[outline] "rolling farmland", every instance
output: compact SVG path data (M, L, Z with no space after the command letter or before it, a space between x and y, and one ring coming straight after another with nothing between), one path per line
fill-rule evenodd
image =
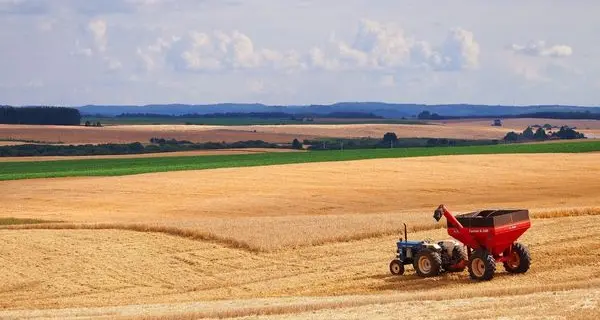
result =
M591 137L600 137L600 121L590 120L523 119L506 119L502 127L490 126L491 120L474 120L458 120L434 121L430 124L383 124L379 123L363 124L311 124L289 125L240 125L236 126L202 125L108 125L100 128L90 127L7 125L0 125L0 140L7 139L49 141L73 144L82 144L147 142L153 137L171 138L196 142L219 141L233 142L243 140L263 140L268 142L289 143L295 138L302 140L318 137L339 137L343 138L360 137L381 137L387 132L395 132L398 137L420 137L470 139L502 139L508 131L521 131L530 125L547 123L558 126L564 125L575 126L582 132Z
M443 148L345 151L342 159L339 152L323 152L125 159L62 160L38 162L2 162L0 172L25 178L29 175L50 172L80 173L89 170L130 170L134 168L179 166L223 164L219 169L145 173L133 175L21 179L0 182L0 200L4 207L0 216L0 282L0 318L58 317L65 318L181 319L245 317L274 318L394 318L399 308L425 313L424 319L478 317L485 308L492 308L491 317L509 315L520 318L531 317L532 304L547 315L580 319L599 314L600 278L597 240L599 236L600 155L596 141L476 147L481 149ZM410 225L410 239L426 238L445 239L444 223L435 223L430 214L442 202L456 213L482 208L531 208L533 227L521 238L531 249L534 265L525 275L508 275L500 268L492 282L473 283L466 272L425 279L417 277L409 266L406 276L391 276L386 267L394 255L395 243L404 222ZM238 156L256 167L239 166ZM313 163L304 163L306 154L318 157ZM490 154L507 148L515 148L504 154ZM480 154L443 155L447 152ZM509 311L492 309L513 306Z
M572 153L600 151L600 141L596 140L591 141L530 144L513 144L482 146L454 147L380 149L308 152L281 153L269 153L234 155L222 155L195 157L162 157L101 159L27 162L5 162L0 169L0 180L81 176L114 176L158 172L223 168L236 167L249 167L271 165L318 162L345 161L366 159L416 157L450 155L477 154L545 153Z

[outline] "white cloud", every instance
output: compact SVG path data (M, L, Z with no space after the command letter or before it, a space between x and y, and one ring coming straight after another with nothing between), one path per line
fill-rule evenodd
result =
M533 41L525 45L511 44L510 49L515 53L533 56L548 57L558 58L571 56L573 53L573 48L567 45L547 45L545 41L541 40L537 41Z
M115 71L119 70L123 67L122 63L118 60L114 58L108 58L108 57L104 59L107 65L109 71Z
M451 30L443 46L442 52L448 60L447 61L446 67L453 70L468 69L476 68L479 63L480 48L479 44L475 41L473 33L461 28L458 28Z
M491 4L473 0L454 4L431 1L384 0L379 7L367 1L311 1L300 7L297 1L255 0L246 1L190 0L0 0L0 43L4 57L0 61L0 69L4 71L0 83L14 83L15 89L1 91L5 103L23 104L42 101L62 103L120 103L127 100L145 103L164 101L201 103L251 100L270 103L321 103L339 100L381 100L414 102L534 102L597 103L600 92L593 86L600 67L594 58L600 51L593 32L598 24L594 18L598 1L585 0L580 4L510 1ZM32 73L47 85L34 92L27 87ZM549 64L558 64L566 70L580 70L584 75L563 73ZM544 39L548 41L528 43L522 39ZM566 84L570 91L560 92L556 89ZM514 15L515 10L532 14ZM489 16L490 5L497 14ZM520 91L520 86L536 89ZM478 72L463 72L476 67Z
M150 54L144 52L141 48L137 48L136 54L138 56L142 63L142 69L148 71L152 71L156 68L156 64L153 58Z
M351 45L344 42L339 42L339 53L344 60L352 62L359 67L379 69L379 68L398 67L406 64L410 58L410 49L413 44L413 40L405 37L403 30L390 24L386 25L372 20L362 19L359 24L358 30Z
M183 71L208 72L257 69L268 69L285 72L313 69L329 71L375 70L387 72L403 68L427 68L438 71L447 70L463 70L477 67L480 51L472 33L463 29L452 30L443 44L434 47L425 41L419 41L406 35L402 29L391 24L385 24L370 20L362 19L351 44L331 38L335 48L314 47L303 54L295 50L281 51L265 48L258 48L249 36L237 30L231 32L217 31L211 33L192 31L174 41L159 40L145 50L138 50L137 54L147 67L152 65L154 60L145 51L162 52L167 47L166 60L178 70Z
M338 70L340 66L338 59L328 59L325 54L321 49L317 47L313 47L308 54L307 60L307 65L313 68L331 71Z
M170 46L167 55L167 60L179 70L196 71L237 70L263 68L268 67L276 69L291 70L303 67L303 62L299 54L294 51L281 52L269 49L257 49L250 37L236 30L230 33L216 31L211 34L195 31L189 32L186 36L179 38Z
M91 33L94 39L95 45L98 51L102 52L106 52L107 40L108 42L107 35L107 25L105 20L99 19L93 19L88 24L88 29Z
M439 46L433 46L428 42L406 35L402 29L394 25L363 19L360 23L352 45L345 42L339 42L339 54L344 61L351 62L350 68L355 67L379 70L387 70L397 68L403 68L426 67L435 70L459 70L476 68L478 64L480 51L479 45L475 40L472 32L459 28L451 30L445 42Z

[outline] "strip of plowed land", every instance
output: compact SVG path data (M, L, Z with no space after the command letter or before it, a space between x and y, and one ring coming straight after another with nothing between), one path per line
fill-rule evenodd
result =
M530 247L533 261L530 271L523 275L508 275L499 264L496 276L491 282L473 283L466 272L425 279L417 277L410 267L404 276L389 275L388 264L395 254L395 237L391 236L278 251L273 253L254 253L162 234L125 231L73 230L0 230L0 281L3 285L0 291L0 317L20 317L40 315L40 311L31 311L27 309L41 309L78 308L73 310L47 310L42 315L61 317L99 315L114 317L121 315L163 315L186 313L192 318L296 313L306 311L317 311L324 316L334 313L322 309L355 307L344 311L356 315L367 307L366 312L393 312L394 303L421 311L420 301L435 300L442 306L446 300L453 300L450 305L466 303L476 298L490 306L495 302L481 297L507 297L497 303L506 305L512 295L535 294L539 315L546 309L556 311L544 301L545 292L582 289L580 300L568 295L581 307L590 306L597 312L600 283L600 242L600 216L533 219L533 227L520 239ZM440 239L448 237L444 230L429 230L408 235L414 240L429 237ZM440 317L450 316L459 317L462 313L452 314L452 308L448 307L449 314L436 314ZM224 302L192 303L192 301L229 300ZM518 303L523 313L529 310L526 303ZM270 298L274 299L256 301L239 299ZM403 305L407 301L414 301L415 305ZM570 310L562 310L561 315L568 315ZM499 315L499 309L489 316ZM341 295L355 296L332 298ZM162 305L144 306L156 303Z
M108 126L104 127L64 126L32 125L0 125L0 138L6 138L23 140L54 141L69 144L86 144L147 142L154 137L161 137L170 139L185 140L196 142L222 142L233 142L247 140L261 140L276 143L291 143L294 138L305 139L315 137L311 135L302 135L283 133L272 133L259 131L239 129L235 127L171 125Z

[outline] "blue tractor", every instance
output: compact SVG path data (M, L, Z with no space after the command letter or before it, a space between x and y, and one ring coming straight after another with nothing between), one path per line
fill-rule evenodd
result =
M412 264L417 274L422 277L429 277L436 276L443 272L460 272L464 270L467 264L468 259L465 247L462 243L454 240L448 240L440 241L436 243L430 239L419 241L408 241L406 224L404 224L404 239L400 238L397 242L396 258L389 263L390 272L394 275L400 275L404 274L405 266Z

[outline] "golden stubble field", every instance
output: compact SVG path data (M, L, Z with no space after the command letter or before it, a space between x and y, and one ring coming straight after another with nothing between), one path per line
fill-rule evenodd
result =
M529 125L549 123L558 126L566 125L575 126L582 132L593 138L600 138L600 121L594 120L519 119L506 119L502 127L493 127L490 120L463 120L436 121L429 125L387 124L373 124L275 125L229 126L195 125L123 125L107 126L99 128L89 127L8 125L0 125L0 139L14 139L69 143L73 144L92 143L112 143L147 142L153 137L174 138L180 140L188 140L196 142L219 141L233 142L243 140L260 140L279 143L290 143L295 137L300 140L318 137L367 137L380 138L387 132L395 132L398 137L421 137L471 139L502 139L508 131L522 131Z
M0 232L0 317L156 317L160 319L247 316L312 318L396 318L400 309L419 313L423 318L533 317L532 310L543 310L548 315L582 318L599 315L600 275L600 198L600 153L580 154L463 156L375 160L149 174L135 176L25 180L0 182L1 217L37 218L67 221L63 224L4 226ZM410 267L404 277L389 276L388 263L394 257L395 241L404 221L419 232L410 233L409 238L448 238L441 224L435 224L431 213L440 202L456 213L490 207L523 207L533 210L533 226L521 240L530 246L534 262L529 273L511 277L500 270L493 282L471 283L466 272L429 279L417 278ZM494 309L482 315L485 307Z

